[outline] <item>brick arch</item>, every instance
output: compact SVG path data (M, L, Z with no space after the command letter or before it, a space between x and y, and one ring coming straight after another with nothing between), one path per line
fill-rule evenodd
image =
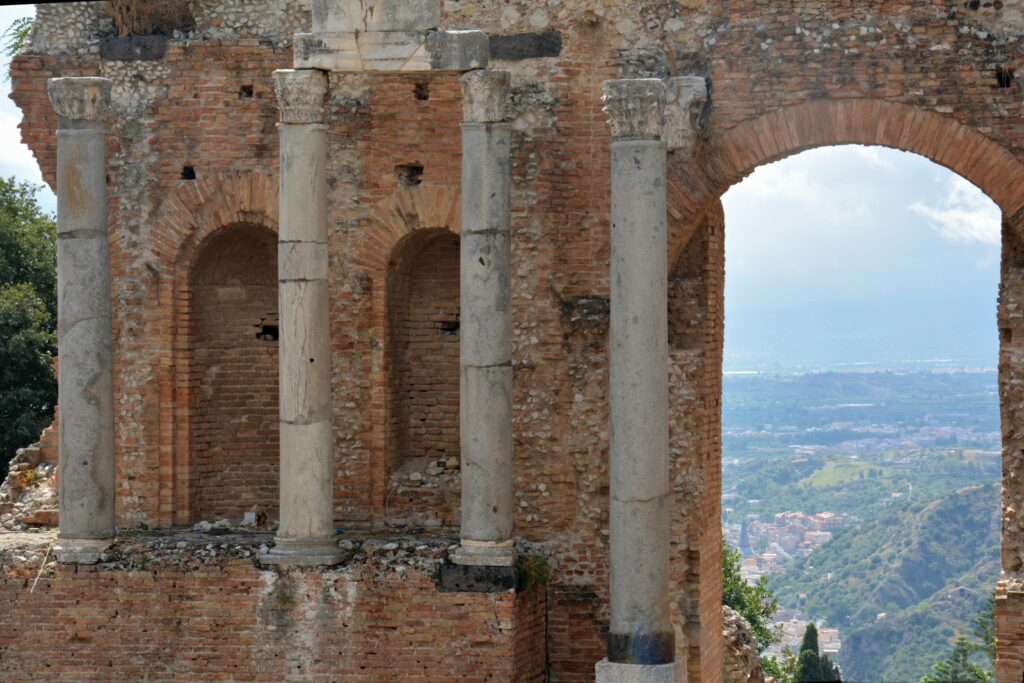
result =
M391 407L389 381L393 371L390 361L388 274L405 246L418 242L417 236L438 233L442 231L459 235L461 226L460 188L452 185L422 185L400 190L378 202L370 211L370 224L365 235L351 256L351 264L371 281L371 337L382 342L371 345L373 372L370 413L372 433L372 447L370 467L371 499L374 521L385 522L385 502L390 474Z
M155 372L160 398L158 525L162 527L190 523L189 479L191 439L190 350L192 307L190 277L202 246L222 230L240 225L262 226L276 233L278 229L278 181L276 176L256 170L221 173L193 181L185 181L163 201L158 210L153 231L155 268L159 274L158 303L147 322L151 338L158 341L158 364Z
M1014 216L1024 205L1024 166L1005 148L972 127L952 117L914 106L871 99L817 100L778 109L711 136L693 163L672 160L668 191L670 210L670 256L676 257L685 245L699 217L731 187L753 172L758 167L816 147L849 144L877 145L915 153L951 170L976 185L1001 208L1005 216Z

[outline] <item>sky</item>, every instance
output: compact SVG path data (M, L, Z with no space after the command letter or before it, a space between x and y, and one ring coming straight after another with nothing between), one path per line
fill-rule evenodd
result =
M847 146L812 150L760 168L722 197L726 213L726 371L883 367L936 366L995 367L997 336L995 317L999 262L1000 211L982 192L955 174L919 156L879 147ZM5 78L0 81L0 175L42 184L39 168L17 129L22 114L8 97L11 83ZM33 4L0 6L0 27L5 28L18 18L35 14ZM45 211L56 212L56 199L45 184L38 198ZM0 67L6 75L8 58L0 56Z
M11 84L7 76L9 59L2 55L0 66L3 76L0 80L0 176L16 178L38 184L44 184L37 164L29 149L21 143L20 133L17 127L21 119L21 112L9 98ZM16 19L26 16L34 16L34 4L0 6L0 30L7 29ZM49 212L56 212L56 199L48 187L44 187L38 198L43 209Z
M997 344L996 307L999 272L1001 211L971 183L922 157L881 147L845 146L816 149L761 167L723 196L726 218L726 370L736 371L803 366L897 365L925 361L949 365L995 367Z

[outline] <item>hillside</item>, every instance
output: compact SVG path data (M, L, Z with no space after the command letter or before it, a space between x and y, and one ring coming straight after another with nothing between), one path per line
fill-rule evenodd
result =
M837 532L831 541L771 580L782 605L801 609L842 629L845 641L840 659L846 681L916 681L942 653L934 644L947 642L959 631L969 632L971 620L992 589L998 575L999 519L999 486L993 483L956 490L927 502L905 502L894 505L864 523Z

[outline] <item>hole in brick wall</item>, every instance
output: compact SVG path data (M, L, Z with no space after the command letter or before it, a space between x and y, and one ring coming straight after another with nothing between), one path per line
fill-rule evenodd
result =
M274 325L262 324L257 326L261 330L256 334L256 338L261 341L279 341L279 325Z
M239 93L239 97L242 99L250 99L254 97L254 85L241 85Z
M457 336L460 328L460 324L458 320L452 321L441 321L439 328L442 334L448 336Z
M196 173L194 167L189 165L183 167L181 174L181 180L196 180Z
M981 4L980 0L968 0L965 4L966 7L971 10L978 10Z
M1011 328L1000 328L999 332L1000 334L1000 341L1004 344L1008 344L1012 342L1013 333Z
M1011 67L997 67L995 71L995 75L997 83L1000 88L1008 88L1013 84L1015 77L1015 70Z
M425 101L429 100L430 96L429 89L429 84L424 82L414 84L414 96L416 100Z
M421 184L424 167L421 165L409 164L411 165L401 165L396 167L396 172L399 186L405 188L415 187Z

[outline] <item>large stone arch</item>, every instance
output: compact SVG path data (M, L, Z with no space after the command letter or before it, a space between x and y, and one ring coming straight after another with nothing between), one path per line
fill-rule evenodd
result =
M370 210L370 226L351 257L351 264L369 278L371 295L371 321L369 327L371 337L379 342L372 345L371 353L372 381L371 399L368 413L372 430L370 467L371 503L374 521L386 522L386 504L391 462L391 391L389 380L393 371L389 357L390 333L389 326L388 275L404 246L414 244L420 235L443 233L460 235L461 220L459 187L451 185L421 185L400 190L381 201Z
M849 144L878 145L918 154L964 177L992 198L1007 217L1015 215L1024 205L1024 165L1008 150L969 125L955 118L915 106L872 99L826 100L822 99L777 109L728 129L715 130L712 113L709 135L699 145L693 160L671 159L669 186L670 224L670 258L674 263L698 223L694 219L707 211L732 186L750 174L758 167L816 147Z
M189 491L191 432L190 340L192 312L190 275L202 245L222 229L242 225L261 226L276 233L278 229L278 183L277 176L256 170L218 174L192 181L185 181L160 204L153 226L153 263L159 275L158 302L146 324L157 349L156 379L160 395L159 466L159 505L157 524L162 527L188 523L191 518Z
M1024 440L1008 418L1024 411L1024 403L1009 387L1019 382L1015 348L1021 344L1010 329L1017 326L1014 302L1024 299L1024 281L1019 276L1019 247L1024 231L1024 166L1011 152L965 121L915 106L869 99L820 100L777 109L727 129L715 130L713 112L708 136L699 142L692 158L670 158L668 186L669 210L669 259L673 277L683 277L692 299L708 303L702 315L680 321L695 326L689 334L704 342L672 353L673 372L696 389L684 391L672 402L672 418L685 426L673 432L673 444L697 444L689 461L681 465L696 487L689 499L700 498L699 509L684 513L683 524L688 563L684 581L685 619L689 627L690 676L713 679L720 653L721 612L720 531L711 521L720 514L721 461L707 456L710 442L721 456L720 413L724 285L721 196L758 167L813 148L849 144L877 145L914 153L953 171L978 187L1001 208L1004 218L1004 253L1000 302L1000 391L1003 416L1003 520L1002 561L1004 576L998 587L997 613L1000 680L1020 680L1020 662L1006 656L1022 636L1017 613L1024 608L1024 532L1015 518L1024 496L1019 469ZM685 424L710 406L719 421ZM703 274L689 261L704 259Z

